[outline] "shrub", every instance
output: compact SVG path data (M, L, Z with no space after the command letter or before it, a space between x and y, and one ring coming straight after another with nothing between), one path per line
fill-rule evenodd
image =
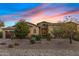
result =
M32 35L31 40L30 39L31 44L34 44L36 39L35 35Z
M41 40L41 36L39 35L36 36L36 41L40 41Z
M36 36L36 35L32 35L31 38L37 37Z
M0 45L6 45L6 43L0 43Z
M19 46L19 43L14 43L15 46Z
M31 44L35 44L35 40L30 40Z
M47 36L47 40L50 41L52 37L49 33Z
M14 48L14 45L10 44L9 43L8 48Z
M47 37L47 35L42 35L41 37L42 39L46 39Z
M40 41L41 40L41 36L39 35L32 35L32 39L33 37L36 41Z

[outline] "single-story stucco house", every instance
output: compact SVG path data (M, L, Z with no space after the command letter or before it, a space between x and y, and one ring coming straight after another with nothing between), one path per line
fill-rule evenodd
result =
M28 22L25 22L28 24L30 32L29 31L28 37L30 37L32 35L43 35L41 36L46 35L49 33L52 37L52 33L51 32L55 29L59 29L61 25L65 24L63 23L52 23L44 21L41 22L36 24L38 25ZM12 27L10 27L2 28L3 32L3 39L10 38L11 38L12 34L13 36L13 32L15 28L14 26ZM75 30L79 32L79 24L78 24L74 22L67 22L67 24L71 24L70 23L74 24L74 25L76 29Z

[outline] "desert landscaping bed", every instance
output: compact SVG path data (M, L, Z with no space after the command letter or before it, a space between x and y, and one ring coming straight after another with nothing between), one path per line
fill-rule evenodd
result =
M3 45L1 44L0 47L0 55L3 56L69 56L70 54L70 56L74 55L79 56L79 42L75 41L73 41L72 45L71 43L70 45L68 39L53 39L50 41L45 40L45 39L40 42L36 42L35 44L30 44L29 40L25 39L21 40L16 40L4 39L0 39L0 43L1 43L5 43ZM15 46L11 48L8 47L9 44L13 44ZM20 44L18 45L14 43L16 43Z

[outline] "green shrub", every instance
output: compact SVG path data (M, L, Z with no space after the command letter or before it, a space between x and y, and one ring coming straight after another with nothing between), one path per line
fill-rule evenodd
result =
M39 35L32 35L32 39L33 37L35 41L40 41L41 40L41 36Z
M36 40L36 36L34 35L33 34L30 41L32 45L33 44L34 44Z
M42 35L41 37L42 39L46 39L47 37L47 35Z
M40 41L41 40L41 36L39 35L36 36L36 41Z

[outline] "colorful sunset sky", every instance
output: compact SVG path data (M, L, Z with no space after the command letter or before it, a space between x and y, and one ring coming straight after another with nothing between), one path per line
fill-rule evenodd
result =
M17 21L21 20L25 20L29 22L35 23L35 24L39 22L44 21L52 22L53 23L58 22L63 20L65 16L71 16L75 17L79 19L79 3L0 3L0 21L3 21L5 24L5 26L13 26Z

